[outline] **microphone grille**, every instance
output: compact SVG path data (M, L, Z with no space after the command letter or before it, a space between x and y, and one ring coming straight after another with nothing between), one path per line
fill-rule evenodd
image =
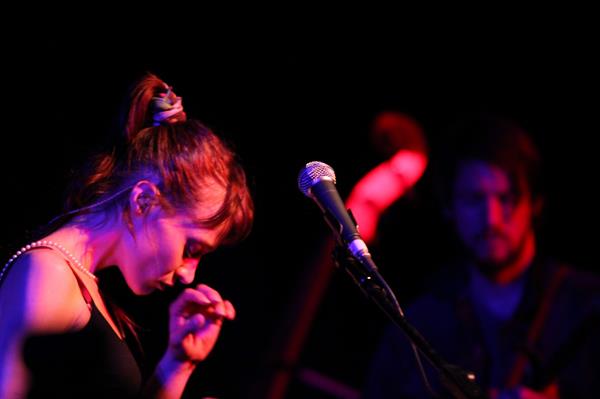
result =
M334 185L336 182L336 178L335 173L332 167L322 162L317 161L313 161L306 164L304 168L300 172L298 178L298 187L306 196L310 196L310 189L314 184L323 178L327 178L333 181Z

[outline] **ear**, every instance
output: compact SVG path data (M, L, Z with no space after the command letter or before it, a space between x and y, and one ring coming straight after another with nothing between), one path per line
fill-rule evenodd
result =
M147 180L140 180L132 189L129 198L129 204L132 216L143 216L147 214L152 207L159 204L159 200L160 192L155 184Z

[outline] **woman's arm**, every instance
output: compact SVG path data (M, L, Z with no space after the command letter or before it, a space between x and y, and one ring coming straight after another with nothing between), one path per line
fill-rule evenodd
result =
M87 307L81 296L75 277L62 257L50 251L36 250L22 255L12 266L0 288L0 397L24 397L28 389L28 374L22 358L23 345L27 336L33 334L47 334L65 332L73 329Z
M146 387L144 396L155 398L168 399L181 397L187 382L198 363L204 360L213 349L221 329L223 319L235 319L235 309L229 301L223 300L217 291L205 285L199 285L194 289L188 288L180 295L170 307L169 330L169 344L165 354L159 363L154 374Z

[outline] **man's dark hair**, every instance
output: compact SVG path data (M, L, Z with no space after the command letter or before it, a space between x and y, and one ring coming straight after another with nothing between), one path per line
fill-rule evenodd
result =
M540 174L541 160L538 150L531 137L522 127L512 120L495 115L481 114L464 117L454 123L444 136L437 153L433 160L438 189L443 203L449 205L456 175L461 163L472 160L486 162L497 166L507 172L514 186L515 194L519 196L528 191L533 199L541 197L542 191Z

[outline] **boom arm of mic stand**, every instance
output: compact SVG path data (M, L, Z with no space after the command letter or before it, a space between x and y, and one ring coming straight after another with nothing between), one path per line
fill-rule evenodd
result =
M438 354L418 331L405 318L391 290L376 268L370 257L356 258L345 248L338 246L334 252L334 258L338 266L346 271L361 290L371 300L398 326L438 372L442 382L454 397L458 399L483 399L488 398L475 381L475 375L447 362Z

